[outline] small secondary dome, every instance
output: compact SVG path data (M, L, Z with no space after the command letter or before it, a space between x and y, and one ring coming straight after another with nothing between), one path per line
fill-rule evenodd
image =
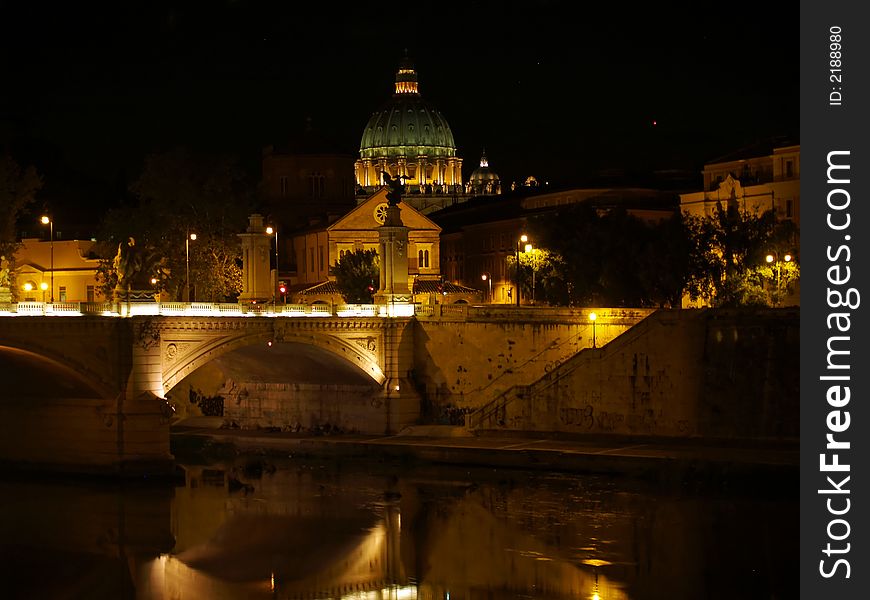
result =
M498 194L501 190L499 177L490 167L484 150L480 160L480 166L473 171L466 186L467 193L472 194Z

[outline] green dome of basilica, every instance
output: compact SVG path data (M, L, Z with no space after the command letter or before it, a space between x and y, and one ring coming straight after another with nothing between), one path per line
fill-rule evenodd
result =
M396 77L395 92L392 98L379 109L373 113L365 127L360 144L360 158L404 157L410 160L416 160L419 156L432 157L456 157L456 147L452 132L446 120L438 110L422 98L418 91L417 74L406 58L401 64Z
M404 94L397 94L394 98L373 114L365 127L360 146L360 158L403 157L414 161L418 156L437 157L456 157L456 147L451 129L441 113L418 95Z
M401 177L408 189L423 193L460 193L462 186L462 159L458 156L453 134L446 120L438 110L422 98L418 90L417 74L409 60L405 58L400 63L395 82L395 89L392 98L370 116L362 135L359 158L355 163L355 176L359 189L372 192L383 184L382 173L387 172L393 177Z

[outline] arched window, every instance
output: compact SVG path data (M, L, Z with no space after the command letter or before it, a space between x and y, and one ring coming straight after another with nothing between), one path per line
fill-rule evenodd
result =
M418 250L418 268L429 268L429 250Z
M309 176L310 192L310 196L315 199L321 198L324 194L324 175L317 171L313 171Z

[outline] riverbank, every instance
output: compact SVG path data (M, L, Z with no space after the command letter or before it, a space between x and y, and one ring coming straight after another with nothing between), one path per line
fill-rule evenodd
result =
M510 435L499 433L470 434L460 427L416 427L392 436L354 435L318 435L257 430L219 429L214 421L192 419L178 424L171 429L172 452L178 457L218 458L243 454L287 456L301 458L338 458L443 464L447 465L589 473L604 473L673 482L717 483L750 480L768 483L797 482L799 462L799 444L795 442L780 442L741 444L728 441L670 440L634 438L581 437L529 435Z

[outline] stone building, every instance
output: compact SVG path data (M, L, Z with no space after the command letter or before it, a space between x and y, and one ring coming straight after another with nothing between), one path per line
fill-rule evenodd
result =
M345 215L331 224L314 227L294 234L291 241L297 271L291 281L289 301L302 304L317 302L343 303L329 270L348 252L379 249L378 227L384 224L387 212L387 188L382 188ZM403 200L400 204L402 224L410 229L408 236L408 289L413 291L415 302L435 302L430 296L440 287L440 292L447 292L446 302L474 302L480 300L477 290L451 284L447 285L441 281L439 243L440 227Z
M680 207L683 212L697 216L712 216L719 201L724 206L734 202L743 213L760 214L768 210L775 210L777 219L792 220L798 228L800 224L800 145L776 146L772 144L760 144L722 157L705 164L703 171L703 190L680 195Z
M53 243L34 238L25 238L15 254L15 282L18 301L50 302L53 298L57 303L70 302L88 302L103 301L96 276L99 260L93 252L96 242L77 240L55 240Z

